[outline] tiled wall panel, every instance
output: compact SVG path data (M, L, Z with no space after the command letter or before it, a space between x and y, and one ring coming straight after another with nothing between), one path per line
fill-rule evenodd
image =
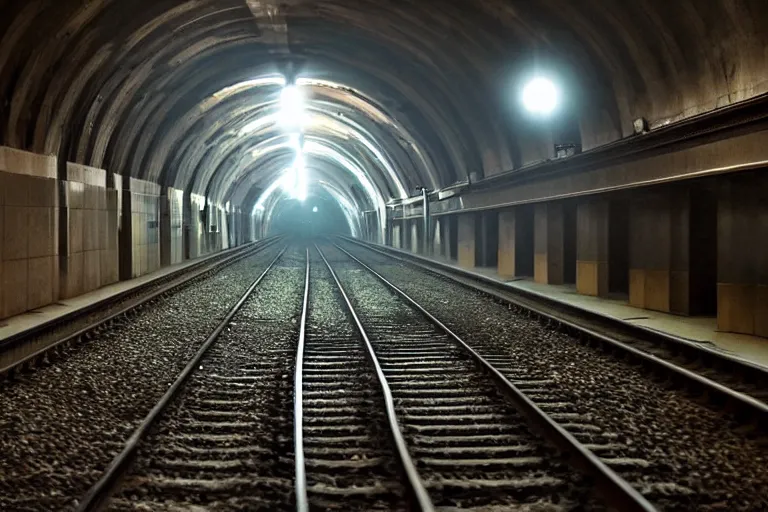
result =
M56 185L56 157L38 155L0 146L0 318L4 318L42 307L56 301L59 291L58 256L58 199Z
M160 187L152 183L130 177L132 244L132 277L138 277L155 271L160 268L160 228L159 224L160 218Z
M73 163L67 163L67 180L59 183L62 199L61 212L66 218L67 235L65 241L66 253L62 255L61 298L71 298L118 281L117 222L117 190L106 188L106 171Z

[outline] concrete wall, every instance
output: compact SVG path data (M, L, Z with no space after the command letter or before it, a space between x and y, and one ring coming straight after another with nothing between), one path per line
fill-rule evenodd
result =
M160 263L162 267L181 262L183 258L183 191L168 187L161 195L159 200L160 208Z
M118 250L117 241L118 219L118 203L116 190L106 188L106 171L67 162L66 167L67 179L59 183L62 201L60 212L66 230L60 242L61 256L61 298L71 298L118 281Z
M58 257L58 197L56 185L56 158L43 156L0 147L0 318L4 318L46 305L56 300L59 293Z
M131 247L132 255L130 276L135 278L152 272L160 268L160 237L159 233L160 209L160 186L146 181L130 178L128 195L130 194Z
M36 154L0 146L0 320L54 303L59 300L75 297L115 282L148 274L164 266L181 263L185 258L185 232L189 238L189 256L194 258L254 240L253 218L232 207L228 213L222 205L209 205L205 218L199 214L207 199L199 196L187 196L180 190L169 188L163 192L157 184L109 173L105 170L68 162L61 166L55 157Z
M768 178L764 171L731 179L721 187L719 198L717 235L718 251L717 301L718 305L718 328L727 331L768 337L768 205L765 194L768 186Z
M190 257L194 258L229 248L229 232L230 226L227 220L228 215L223 206L208 203L203 196L193 195L191 199L190 224Z

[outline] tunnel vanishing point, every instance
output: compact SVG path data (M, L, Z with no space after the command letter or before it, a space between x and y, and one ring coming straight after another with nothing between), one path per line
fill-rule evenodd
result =
M529 277L541 284L574 284L578 294L617 298L639 308L683 315L717 316L717 330L768 337L768 134L768 3L763 0L537 0L355 1L247 0L0 0L0 318L10 317L300 225L306 234L334 229L367 240L511 277ZM307 218L326 219L306 228Z

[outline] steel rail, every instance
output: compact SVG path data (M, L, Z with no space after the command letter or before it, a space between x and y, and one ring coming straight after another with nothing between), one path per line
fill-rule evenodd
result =
M159 280L170 278L174 280L151 293L88 325L47 344L35 351L0 367L0 376L12 373L16 370L30 364L55 349L75 341L93 331L173 290L185 285L191 281L217 269L227 266L264 250L278 242L281 238L274 238L237 253L221 261L213 262L207 260L193 267L204 267L194 272L189 268L181 270L169 276L163 276L142 285L137 289L133 289L109 298L60 318L23 332L0 342L0 353L8 353L15 349L8 346L15 347L34 337L43 335L46 330L53 329L91 313L125 299L127 296L152 286ZM179 281L183 273L193 272ZM34 341L27 341L30 345Z
M447 278L461 285L488 295L507 304L524 309L551 320L634 359L650 367L655 368L679 379L693 389L706 390L711 401L723 403L731 409L737 409L748 412L746 417L740 418L744 423L754 422L763 428L768 428L768 404L745 393L733 389L678 365L672 361L635 347L616 338L571 320L532 302L537 299L550 303L559 301L531 292L519 292L486 276L414 255L402 256L344 237L348 240L368 250L422 269L435 275ZM638 341L647 343L655 340L669 350L697 356L704 360L710 359L717 363L708 365L715 370L719 364L733 369L733 374L759 381L768 380L768 370L749 362L698 345L692 342L588 311L583 311L588 315L630 330L629 337L636 333ZM557 303L568 310L581 309L570 305ZM511 293L525 296L521 298L510 297ZM468 283L464 279L473 280Z
M106 502L118 481L129 467L142 439L146 437L152 427L179 392L186 381L199 366L200 361L217 340L222 332L250 297L254 291L286 251L287 245L278 254L267 267L251 284L238 301L229 311L225 317L207 338L190 361L176 378L174 382L132 434L121 451L112 461L106 469L102 476L89 490L78 504L77 512L89 512L97 510Z
M426 512L434 511L434 506L426 490L408 450L407 445L398 422L394 404L394 400L391 390L366 331L335 271L319 247L315 245L316 249L327 267L336 285L346 304L348 310L354 321L358 331L365 345L367 356L373 366L384 397L385 409L391 435L395 444L397 455L408 484L409 491L418 510Z
M594 479L596 491L603 497L610 506L622 511L645 512L656 511L655 507L627 482L612 470L587 448L549 416L490 363L437 318L407 294L369 266L337 244L334 244L338 249L360 265L427 318L437 327L444 332L475 361L476 365L491 377L501 393L513 403L519 412L525 416L531 426L556 445L572 465Z
M172 280L206 266L211 266L225 263L252 251L257 250L277 241L280 237L271 237L256 242L203 257L187 266L164 275L153 278L133 288L122 291L114 295L83 307L25 330L0 339L0 350L6 350L10 347L31 337L42 335L46 332L73 321L82 316L96 311L117 301L127 299L132 295L165 281Z
M308 512L309 508L303 437L303 370L304 354L310 285L310 265L309 248L306 247L306 261L305 284L298 343L294 375L294 443L295 477L296 508L297 512Z

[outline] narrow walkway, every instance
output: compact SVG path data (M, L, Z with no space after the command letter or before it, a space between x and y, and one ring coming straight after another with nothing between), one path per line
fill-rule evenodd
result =
M548 285L536 283L530 278L505 279L498 275L496 267L476 267L469 270L505 283L511 287L534 292L559 301L675 336L691 341L707 344L712 348L768 368L768 338L717 331L717 322L715 317L688 317L641 309L629 305L627 299L596 297L578 294L574 285ZM443 263L460 268L455 260L448 260L444 258L434 258Z
M511 280L501 278L495 268L474 268L476 272L501 281L512 287L535 292L563 302L652 329L667 333L692 341L709 344L711 347L758 364L768 367L768 339L754 336L717 331L717 322L715 317L687 317L637 308L629 305L626 299L618 299L588 296L577 293L575 285L548 285L537 283L528 278Z
M0 320L0 342L5 339L17 334L61 317L79 309L86 307L119 294L125 291L134 289L148 282L165 276L172 273L202 262L215 256L219 256L239 247L225 251L213 253L166 267L146 275L126 281L121 281L70 299L62 299L57 302L35 310L28 311L19 315Z

